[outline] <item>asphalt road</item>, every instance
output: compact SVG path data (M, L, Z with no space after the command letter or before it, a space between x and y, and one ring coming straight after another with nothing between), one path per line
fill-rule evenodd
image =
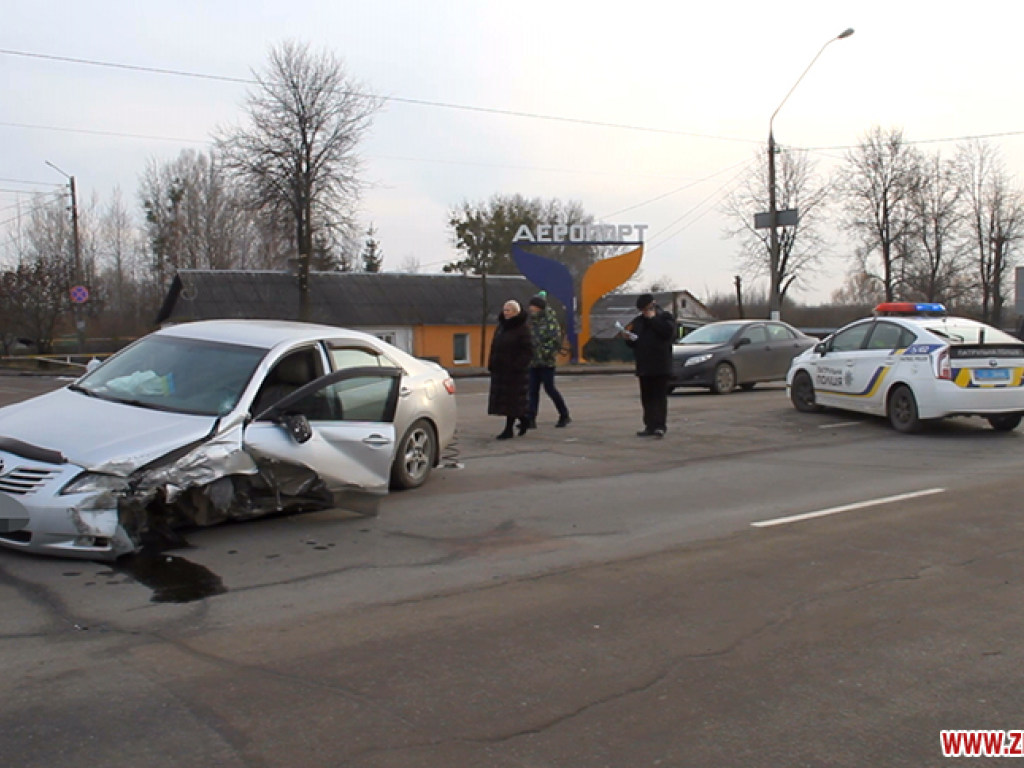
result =
M459 440L427 487L389 497L374 520L330 512L187 532L190 548L120 567L0 553L0 753L10 766L623 766L927 766L944 764L939 735L942 729L1020 729L1024 700L1019 683L1022 589L1020 432L1000 435L978 421L949 422L916 436L897 435L881 420L835 413L798 414L777 385L721 397L690 391L670 398L669 434L663 441L638 439L639 405L634 378L620 375L561 378L575 422L558 430L548 402L538 431L510 441L494 441L500 420L485 415L485 381L459 381ZM154 602L176 575L198 592L212 583L220 594L183 603ZM0 402L21 398L50 382L0 376Z

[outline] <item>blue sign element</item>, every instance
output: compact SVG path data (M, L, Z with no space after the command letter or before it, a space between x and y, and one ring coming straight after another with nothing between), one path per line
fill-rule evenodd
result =
M566 333L575 360L578 354L575 322L576 302L572 275L566 266L558 261L526 251L517 244L512 245L512 255L518 269L527 279L559 300L566 309Z

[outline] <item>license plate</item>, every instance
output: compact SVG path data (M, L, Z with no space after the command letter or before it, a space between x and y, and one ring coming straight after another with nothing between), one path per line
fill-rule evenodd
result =
M986 369L974 369L974 377L976 381L995 382L1000 382L1009 381L1010 377L1010 373L1009 369L1001 368L990 368Z

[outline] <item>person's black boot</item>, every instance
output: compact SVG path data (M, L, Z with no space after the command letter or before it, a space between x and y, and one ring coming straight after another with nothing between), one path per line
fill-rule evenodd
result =
M572 420L568 414L566 414L561 416L556 424L556 428L563 428L570 424Z
M515 417L506 417L506 423L504 431L497 436L496 439L503 440L512 438L514 436L513 429L515 422Z
M519 436L523 436L531 427L530 420L527 418L522 418L519 420L518 433Z

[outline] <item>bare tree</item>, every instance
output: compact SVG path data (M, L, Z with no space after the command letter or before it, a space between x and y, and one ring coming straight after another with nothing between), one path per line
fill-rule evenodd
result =
M963 220L960 203L961 190L957 182L955 166L952 161L943 161L939 153L929 156L918 154L917 159L916 182L909 193L908 204L911 215L911 226L908 234L909 252L903 277L908 298L919 298L929 302L951 301L962 297L970 288L964 274L965 266L959 233Z
M403 259L399 268L397 271L401 273L414 274L420 273L422 266L419 259L410 254Z
M884 289L878 277L860 269L856 269L848 275L843 284L831 294L831 304L862 306L867 307L876 305L885 298Z
M777 166L777 205L779 209L798 209L799 217L796 226L778 227L779 255L778 270L780 299L784 301L788 292L805 284L825 253L825 242L820 230L828 197L828 185L816 175L814 165L805 151L788 150L780 154ZM768 170L764 152L758 151L755 163L742 186L724 199L723 210L735 225L724 233L725 237L740 239L739 265L746 275L769 275L771 262L770 230L755 228L754 214L769 208Z
M1020 191L1012 188L1001 157L989 146L979 141L959 147L956 161L963 192L969 236L975 256L976 272L981 293L982 316L985 321L998 325L1002 323L1002 314L1008 273L1015 261L1016 253L1024 236L1024 204Z
M272 49L266 71L254 73L258 84L246 102L249 126L221 134L217 142L226 166L243 184L253 207L269 215L287 216L293 226L293 241L298 257L300 299L299 318L309 319L308 276L315 251L331 247L353 225L353 213L360 190L359 165L355 150L381 104L380 98L362 92L348 77L340 60L328 52L313 54L307 45L287 42Z
M99 219L98 237L99 278L93 294L100 295L105 299L104 311L107 331L113 337L138 334L147 328L153 315L154 302L145 303L140 289L144 282L143 266L145 255L145 244L143 232L125 204L119 188L115 188L108 204Z
M42 353L50 351L59 319L70 307L68 298L74 275L71 225L63 200L44 201L40 198L17 241L19 246L17 267L4 275L2 302L9 322L16 328L19 335L30 337Z
M872 257L877 256L880 261L879 279L883 288L885 300L891 301L897 293L900 280L900 260L909 250L907 239L910 223L909 198L916 182L916 156L904 142L901 129L893 129L886 133L876 126L866 135L857 148L847 153L846 164L840 175L839 187L846 204L844 226L848 232L861 241L857 254L864 272L876 274L870 265Z

